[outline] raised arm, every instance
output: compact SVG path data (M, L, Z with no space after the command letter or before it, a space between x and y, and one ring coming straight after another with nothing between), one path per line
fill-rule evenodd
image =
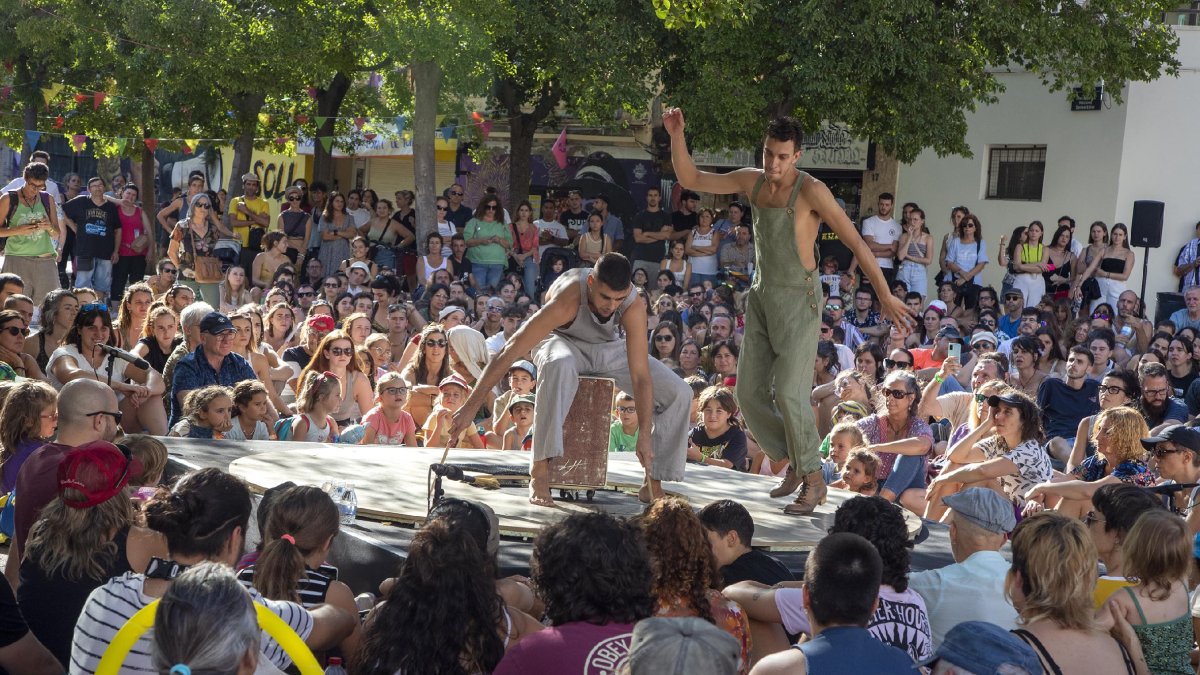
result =
M702 171L697 168L688 151L684 134L685 124L683 112L677 108L670 108L663 113L663 124L671 139L672 164L680 185L689 189L717 194L749 194L761 172L756 169L744 168L725 174L718 174Z

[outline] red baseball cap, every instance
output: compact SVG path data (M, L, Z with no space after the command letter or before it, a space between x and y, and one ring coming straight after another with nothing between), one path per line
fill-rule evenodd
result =
M73 449L67 453L59 465L57 474L59 494L65 504L76 509L90 508L106 501L117 495L128 483L130 476L140 474L143 468L140 462L111 443L103 441L95 441ZM67 489L82 493L83 497L67 496Z
M327 332L332 331L335 327L335 320L331 316L320 314L308 317L307 324L309 328L319 331Z

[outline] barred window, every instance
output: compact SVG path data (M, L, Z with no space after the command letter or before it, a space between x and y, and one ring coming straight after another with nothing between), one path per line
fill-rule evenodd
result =
M1003 145L989 147L989 156L986 199L1041 201L1043 184L1045 170L1046 146L1024 146Z

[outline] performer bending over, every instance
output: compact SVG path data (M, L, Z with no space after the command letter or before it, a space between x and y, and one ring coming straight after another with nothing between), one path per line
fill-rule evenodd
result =
M601 256L592 269L568 270L553 283L540 310L508 340L500 353L487 365L471 395L454 416L450 433L451 439L471 425L488 391L498 383L516 360L533 350L538 374L529 502L541 506L553 506L549 481L549 458L563 456L563 424L578 387L579 375L614 378L619 389L632 392L643 431L638 437L635 451L646 473L640 497L645 501L662 496L661 481L682 481L684 472L691 393L690 387L657 359L649 359L646 340L642 339L647 327L646 304L631 282L631 264L622 254L610 253ZM618 326L636 339L626 340L618 336Z
M791 117L776 118L768 126L763 148L763 169L743 168L724 175L698 171L686 147L683 112L672 108L663 113L664 127L671 137L673 166L682 187L717 194L748 194L752 205L756 269L748 297L743 345L738 364L736 393L743 416L762 450L775 461L787 457L791 462L783 481L769 493L773 497L784 497L801 488L798 498L783 510L792 515L809 515L826 497L816 425L810 401L822 298L815 245L820 222L826 222L856 257L878 295L884 315L906 333L912 322L904 303L887 291L888 285L872 253L825 184L796 168L803 147L801 125Z

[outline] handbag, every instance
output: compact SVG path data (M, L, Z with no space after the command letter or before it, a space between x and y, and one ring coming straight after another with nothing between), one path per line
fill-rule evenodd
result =
M1082 300L1086 303L1101 297L1102 293L1098 281L1095 277L1090 277L1081 284L1080 288L1082 296Z
M222 263L220 259L211 255L200 255L196 243L195 233L189 224L188 228L191 233L193 244L193 257L194 279L197 283L206 284L219 283L223 281Z

